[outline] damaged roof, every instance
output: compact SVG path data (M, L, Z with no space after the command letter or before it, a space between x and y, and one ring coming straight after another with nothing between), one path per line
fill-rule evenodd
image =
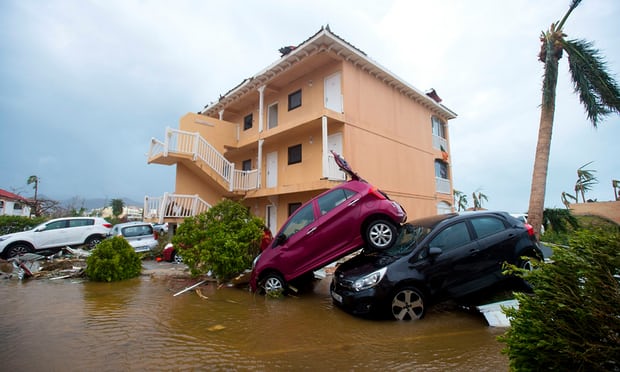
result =
M328 25L322 28L315 34L296 46L288 46L280 48L281 58L265 69L251 77L245 79L239 84L224 94L220 96L217 102L213 102L205 106L199 113L209 116L217 116L218 112L224 109L230 104L249 94L253 94L262 86L267 85L276 77L288 71L306 58L324 53L350 63L380 80L422 105L448 119L456 118L456 113L444 106L434 90L425 93L412 86L371 59L365 53L331 31Z

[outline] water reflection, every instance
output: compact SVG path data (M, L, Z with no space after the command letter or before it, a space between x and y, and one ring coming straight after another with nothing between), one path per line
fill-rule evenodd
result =
M221 370L336 370L369 370L378 368L392 370L507 370L508 361L500 352L502 345L494 339L503 331L487 327L482 317L464 312L431 310L423 321L406 323L386 321L371 321L353 317L332 306L327 281L318 282L313 291L295 298L271 299L233 288L217 288L212 284L201 287L201 297L192 291L173 298L174 293L192 283L187 280L142 277L137 279L116 283L101 283L35 280L26 282L8 281L0 283L2 310L0 317L0 356L4 370L171 370L198 369Z

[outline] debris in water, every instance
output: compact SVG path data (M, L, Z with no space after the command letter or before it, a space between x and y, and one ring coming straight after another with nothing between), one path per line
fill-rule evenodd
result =
M208 328L207 330L212 332L216 331L220 331L226 328L225 326L219 325L215 325L213 326Z
M173 295L175 297L181 294L193 289L206 282L208 280L206 279L195 284L180 291Z

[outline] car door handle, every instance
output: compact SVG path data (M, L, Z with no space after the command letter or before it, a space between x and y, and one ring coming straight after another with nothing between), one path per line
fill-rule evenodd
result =
M472 249L469 251L471 255L475 255L479 253L479 249L474 249L476 248Z
M354 200L349 203L348 206L352 206L356 204L360 199L358 198Z
M313 227L307 231L306 235L308 235L314 232L317 228L317 226Z

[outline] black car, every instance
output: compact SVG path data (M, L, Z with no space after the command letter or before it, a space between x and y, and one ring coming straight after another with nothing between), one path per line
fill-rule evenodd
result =
M531 270L531 259L539 260L543 258L531 226L520 221L506 213L483 211L447 214L410 221L401 228L397 242L389 249L382 251L363 252L340 265L335 272L330 288L334 304L355 315L387 315L399 320L422 319L429 304L449 299L455 299L489 287L511 277L503 274L503 262Z

